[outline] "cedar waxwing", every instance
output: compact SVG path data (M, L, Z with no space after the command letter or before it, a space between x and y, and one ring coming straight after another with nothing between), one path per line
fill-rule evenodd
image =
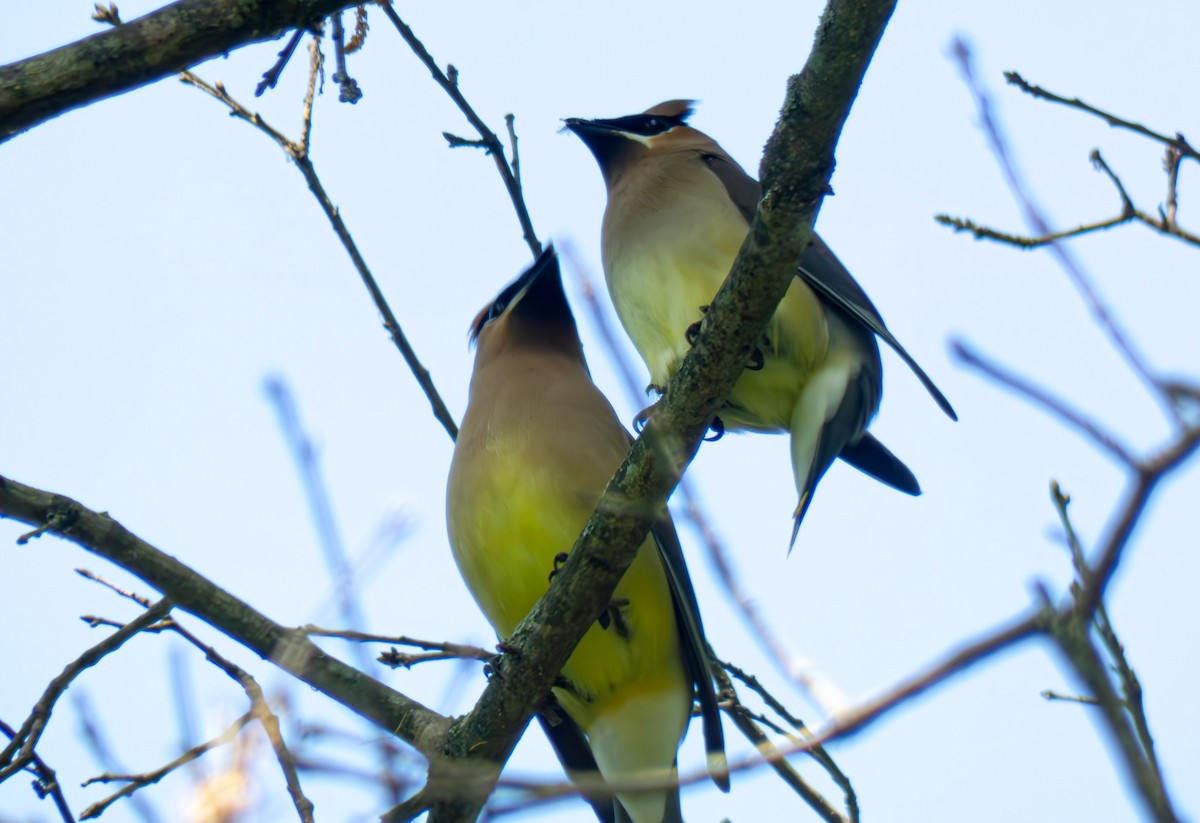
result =
M508 637L548 587L563 553L571 548L633 441L590 377L553 248L549 249L477 316L470 332L477 349L467 408L456 443L447 487L447 525L455 560L470 591L499 636ZM613 602L584 636L566 664L552 693L567 715L584 732L602 777L614 783L634 777L668 782L674 778L677 751L690 718L694 691L699 697L709 767L721 788L728 788L721 725L698 606L673 525L665 510L615 590ZM616 819L644 823L681 821L678 788L640 793L617 792Z
M691 101L674 99L643 113L609 120L566 119L565 125L583 140L599 162L609 195L602 228L602 255L607 286L621 322L649 369L652 389L664 386L689 349L704 312L724 281L747 234L762 188L713 139L685 124L692 111ZM876 336L885 340L906 362L946 414L957 419L947 400L891 333L863 290L816 233L800 260L798 272L719 416L724 429L790 433L794 476L799 499L794 515L793 544L817 483L838 456L881 482L914 496L921 491L910 470L865 429L880 406L882 369Z

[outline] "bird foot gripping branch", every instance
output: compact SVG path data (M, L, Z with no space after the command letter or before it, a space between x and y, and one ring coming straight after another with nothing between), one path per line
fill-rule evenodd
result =
M621 322L646 363L654 384L665 385L695 342L702 324L688 307L701 306L702 317L728 275L758 210L763 189L712 138L688 125L692 101L672 99L638 114L610 119L567 119L564 124L587 144L603 172L609 195L601 232L606 284ZM730 430L789 431L794 479L800 503L796 508L793 542L818 482L838 457L883 482L910 494L920 490L907 467L866 431L882 400L882 367L877 339L883 339L906 363L949 417L956 418L947 400L891 333L862 288L817 234L801 255L796 274L722 410L723 424Z

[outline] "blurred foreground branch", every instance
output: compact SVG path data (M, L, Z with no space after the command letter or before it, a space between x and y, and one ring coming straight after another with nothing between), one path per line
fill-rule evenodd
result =
M1086 553L1067 515L1068 496L1054 483L1050 493L1066 534L1077 578L1059 607L1051 607L1050 594L1042 589L1043 606L1036 630L1050 638L1066 664L1091 693L1079 699L1098 708L1121 756L1121 760L1150 816L1161 823L1178 821L1158 762L1143 705L1141 686L1108 618L1103 597L1158 486L1200 449L1200 419L1187 411L1200 395L1200 386L1161 378L1134 346L1092 284L1090 277L1058 240L1083 232L1052 232L1017 169L986 90L975 73L970 48L960 40L952 48L960 71L974 99L991 149L1031 229L1042 238L1091 311L1093 318L1166 414L1173 430L1165 443L1141 456L1091 418L1027 379L994 364L959 340L952 347L959 360L1052 416L1115 459L1130 478L1125 492L1114 507L1104 534L1092 550ZM1038 96L1074 106L1167 143L1176 158L1169 165L1169 199L1173 201L1179 157L1195 155L1181 135L1175 141L1076 101L1068 101L1028 85L1012 72L1008 78ZM1118 187L1127 211L1133 207L1119 180L1096 152L1094 159Z
M1154 215L1136 206L1121 180L1103 158L1097 148L1088 157L1096 170L1104 173L1112 183L1120 200L1120 211L1113 217L1083 224L1069 230L1049 231L1043 226L1035 227L1038 233L1028 236L1004 232L982 225L970 219L941 214L935 216L936 221L960 232L970 232L977 239L988 239L1025 249L1035 248L1132 222L1139 222L1165 235L1171 236L1193 245L1200 246L1200 235L1182 228L1177 221L1178 205L1178 179L1181 162L1187 159L1200 161L1200 155L1180 132L1170 137L1133 122L1096 108L1076 98L1068 99L1029 83L1016 72L1005 72L1006 81L1036 98L1064 105L1099 117L1111 126L1125 129L1166 145L1163 167L1166 178L1166 193L1164 202Z

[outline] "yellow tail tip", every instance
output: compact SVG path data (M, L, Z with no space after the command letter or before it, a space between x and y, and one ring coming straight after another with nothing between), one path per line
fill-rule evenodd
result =
M707 755L707 769L714 783L724 792L730 792L730 776L727 758L724 752L709 752Z

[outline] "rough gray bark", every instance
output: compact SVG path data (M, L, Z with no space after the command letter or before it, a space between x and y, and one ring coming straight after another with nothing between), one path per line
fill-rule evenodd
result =
M346 0L182 0L143 17L42 54L0 67L0 142L70 110L159 80L243 45L277 38L287 30L314 24L334 12L357 4Z

